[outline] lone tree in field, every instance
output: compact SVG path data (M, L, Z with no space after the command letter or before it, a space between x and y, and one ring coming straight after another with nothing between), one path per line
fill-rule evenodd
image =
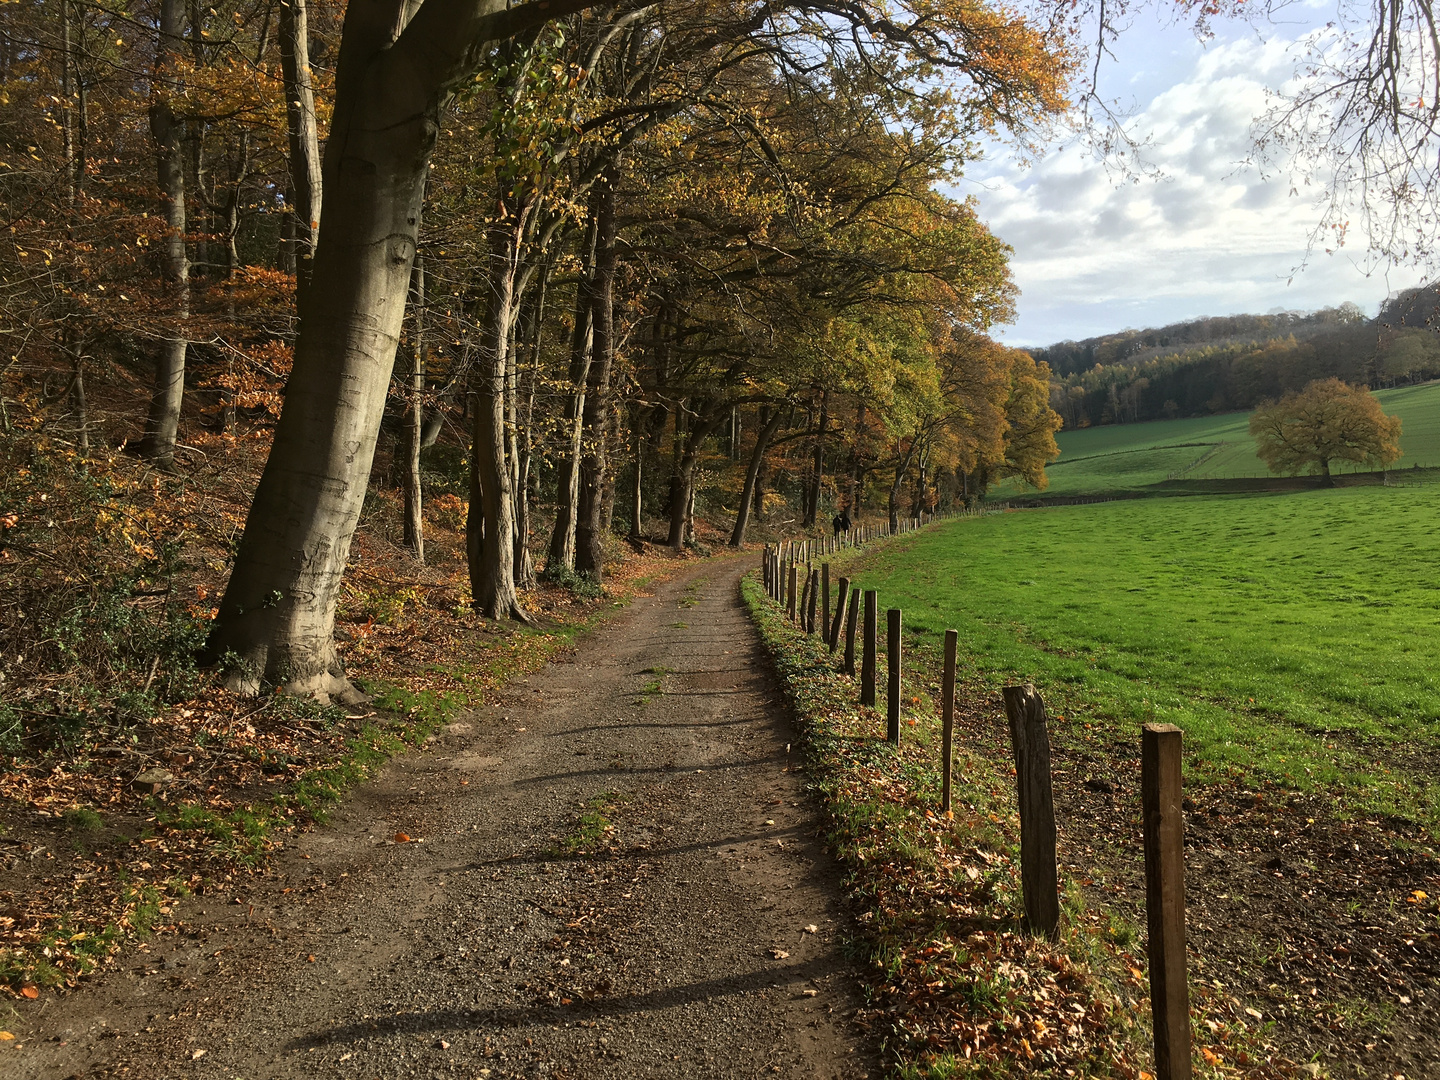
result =
M1386 415L1378 402L1365 388L1348 385L1335 377L1309 383L1303 390L1285 395L1279 402L1262 405L1251 418L1250 431L1257 443L1257 454L1273 472L1294 475L1308 471L1319 472L1327 486L1333 484L1329 464L1336 460L1362 462L1385 467L1401 456L1398 440L1401 430L1401 419Z

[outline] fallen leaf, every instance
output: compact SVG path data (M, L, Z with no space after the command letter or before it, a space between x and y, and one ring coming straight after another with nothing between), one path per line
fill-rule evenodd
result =
M393 841L397 844L402 844L411 842L411 837L407 834L403 832L398 832L394 834Z
M814 989L806 989L802 991L802 996L809 997L815 997L818 995L818 991Z
M38 988L33 984L27 984L21 987L21 994L25 997L33 1000L38 998Z
M202 1048L197 1048L192 1052L191 1057L192 1060L198 1060L208 1052Z
M769 952L774 959L781 960L788 958L790 954L785 950L776 947L770 949Z
M7 1031L0 1031L0 1041L12 1041L16 1038L13 1034Z
M815 924L808 924L803 929L802 933L817 934L818 932L818 926Z
M1263 1019L1262 1013L1252 1007L1248 1007L1244 1010L1246 1014L1258 1020Z
M314 954L310 954L307 958L308 962L312 963L316 962L316 958Z

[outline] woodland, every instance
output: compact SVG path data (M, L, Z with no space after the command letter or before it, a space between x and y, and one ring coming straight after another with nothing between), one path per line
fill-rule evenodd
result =
M77 477L119 452L173 478L218 455L269 454L204 651L243 690L275 683L322 697L355 697L330 642L343 569L367 491L402 491L405 546L423 563L426 489L462 501L470 599L481 614L526 619L520 595L542 573L600 583L614 530L641 537L646 517L663 519L664 543L678 550L694 537L696 505L730 514L733 544L788 495L804 528L841 506L894 519L1010 474L1041 484L1055 426L1044 365L985 336L1013 310L1005 246L946 188L981 135L1026 133L1063 109L1070 62L1063 30L962 4L894 23L868 7L596 6L564 17L552 4L468 12L286 3L112 5L53 0L5 7L3 196L11 222L4 253L5 443L11 467L39 461ZM6 557L29 562L47 547L33 491L6 499Z
M1435 326L1436 287L1430 286L1404 290L1385 302L1373 320L1352 302L1310 312L1295 311L1205 318L1155 329L1132 330L1030 351L1052 371L1051 404L1069 429L1246 410L1300 389L1313 380L1331 378L1376 390L1417 383L1440 376L1440 337Z

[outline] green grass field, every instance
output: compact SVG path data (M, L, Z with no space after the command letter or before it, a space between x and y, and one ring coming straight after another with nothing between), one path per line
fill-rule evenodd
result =
M1434 528L1440 489L1369 486L1287 494L1134 500L993 514L944 524L860 557L848 571L865 587L879 589L881 607L902 607L908 635L935 646L946 628L958 628L966 664L992 681L1033 680L1058 714L1073 722L1104 723L1133 736L1143 721L1173 722L1186 731L1190 780L1256 775L1305 790L1318 786L1342 792L1357 806L1440 824L1434 766L1440 759L1440 673L1433 656L1440 630L1440 541Z
M1267 469L1254 453L1254 444L1248 430L1249 413L1234 413L1218 416L1096 427L1058 433L1061 458L1046 468L1050 481L1047 495L1084 495L1143 490L1178 472L1188 481L1270 476ZM1397 468L1440 466L1440 381L1377 393L1385 412L1402 418L1402 451ZM1028 490L1014 482L995 488L993 498L1010 497ZM1340 463L1335 469L1336 473L1360 468Z

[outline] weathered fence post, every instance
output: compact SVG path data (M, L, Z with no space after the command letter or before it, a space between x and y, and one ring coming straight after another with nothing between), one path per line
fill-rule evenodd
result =
M818 624L822 638L828 638L828 633L830 617L830 562L824 562L821 568L821 596L822 602L819 615L820 616Z
M837 650L840 632L843 622L849 589L849 578L843 576L838 579L837 588L836 605L834 611L833 621L827 631L827 643L832 654Z
M797 582L798 568L796 564L792 562L789 567L787 596L786 600L787 606L787 616L792 622L796 619L797 607Z
M799 623L802 630L807 630L806 614L811 598L811 589L814 573L808 565L803 570L804 578L800 594L798 611Z
M844 668L846 674L853 678L855 674L855 646L860 612L861 590L857 587L851 593L846 629L846 642Z
M887 609L887 741L896 746L900 744L901 682L901 619L902 613L900 609Z
M1150 988L1157 1080L1189 1080L1191 1073L1191 1052L1186 953L1181 753L1182 732L1170 724L1144 724L1142 731L1142 795Z
M812 568L810 572L808 583L808 601L805 608L805 633L814 634L816 626L820 571Z
M949 812L951 807L953 728L958 634L954 629L945 631L944 646L944 662L942 688L942 812Z
M861 688L860 705L874 707L876 700L876 665L878 594L875 590L866 590L864 596L864 610L863 649L861 673Z
M1055 821L1046 715L1043 701L1033 685L1005 687L1003 691L1015 758L1021 831L1021 875L1026 924L1033 933L1053 939L1058 935L1059 909Z

